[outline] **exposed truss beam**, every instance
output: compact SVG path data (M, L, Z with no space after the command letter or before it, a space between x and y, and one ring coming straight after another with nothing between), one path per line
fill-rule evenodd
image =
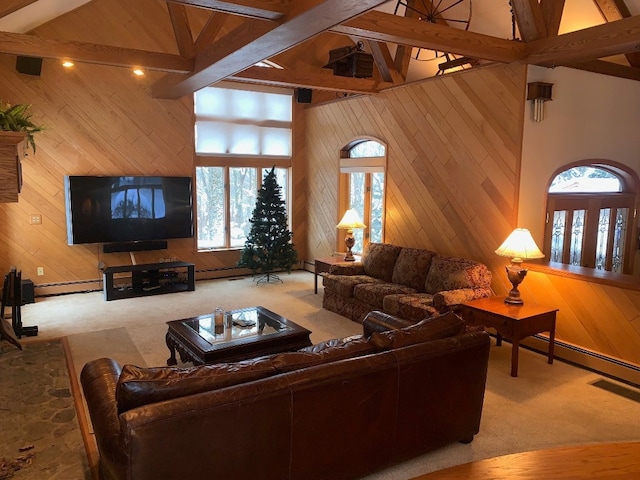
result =
M38 0L3 0L0 9L0 18L1 18L29 5L36 2Z
M187 58L193 58L195 55L195 48L187 15L186 8L182 5L170 2L168 2L167 5L180 55Z
M290 0L233 0L229 1L211 0L168 0L169 2L205 8L217 12L227 13L237 15L258 19L269 20L279 20L289 12Z
M607 22L611 22L630 17L631 14L623 0L593 0ZM626 57L632 67L640 67L640 53L636 52L631 53L627 53Z
M215 38L217 38L221 31L223 26L229 17L228 15L217 13L211 13L207 22L201 31L195 43L196 52L200 52L202 51L214 42Z
M387 44L383 42L368 41L369 49L374 59L374 61L384 82L401 83L405 80L403 77L397 70Z
M372 11L330 29L331 32L355 36L371 40L381 41L446 52L472 57L507 63L520 60L525 56L525 45L521 42L508 40L431 23L412 18L408 18L377 11Z
M605 61L597 60L593 60L576 64L568 65L569 67L590 72L604 74L610 76L638 81L640 81L640 69Z
M0 32L0 52L10 54L59 59L72 59L79 62L91 63L123 67L139 67L149 70L185 74L193 70L193 61L177 55L144 51L139 50L71 41L65 41L45 39L32 35Z
M243 82L285 87L300 87L331 91L350 93L369 94L377 93L380 89L390 87L392 83L381 83L376 80L335 76L328 72L321 69L317 71L300 72L282 69L258 67L251 67L228 78L233 80Z
M547 37L547 30L541 7L537 0L510 0L521 37L526 42Z
M540 5L547 31L547 36L555 36L558 34L560 25L565 2L565 0L540 0Z
M385 2L385 0L297 0L283 22L265 26L260 31L257 24L249 31L242 31L246 38L227 43L224 49L217 49L213 56L204 60L200 53L196 58L196 69L185 79L164 79L153 86L152 93L155 97L170 98L179 98L244 70L260 61L267 59L301 43L325 31L338 24L361 14ZM247 42L248 36L259 33ZM233 45L233 50L227 47Z
M527 56L526 63L548 66L568 65L620 54L624 54L636 51L640 48L640 16L631 17L554 37L526 43Z

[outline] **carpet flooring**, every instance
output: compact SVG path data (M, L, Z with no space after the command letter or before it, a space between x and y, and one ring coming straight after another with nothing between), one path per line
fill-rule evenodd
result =
M640 440L640 404L631 399L594 385L603 376L557 361L548 366L544 355L525 350L520 353L519 378L510 377L511 346L507 342L498 348L494 342L491 352L481 431L470 445L454 444L369 476L365 480L406 479L451 466L495 456L556 446ZM311 342L361 333L361 325L321 308L322 292L313 295L313 274L301 271L282 276L284 284L257 285L248 277L197 282L196 291L104 302L101 291L40 299L34 304L23 307L23 321L25 325L39 325L41 338L67 336L75 370L79 372L86 361L108 355L120 362L149 366L164 365L169 353L164 341L167 321L209 313L218 305L228 310L254 305L261 305L290 319L312 331Z

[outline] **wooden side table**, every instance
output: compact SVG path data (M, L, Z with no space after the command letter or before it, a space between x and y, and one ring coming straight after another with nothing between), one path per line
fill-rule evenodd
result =
M314 273L314 293L317 294L318 292L318 275L322 273L326 273L330 271L331 266L345 262L344 255L340 256L335 256L325 257L314 259L315 268ZM360 261L361 257L354 254L356 261Z
M520 341L525 338L541 332L549 332L548 364L553 364L556 315L558 308L552 308L525 301L524 305L513 305L504 303L505 296L479 299L462 304L461 313L464 320L470 325L484 326L495 329L497 333L497 346L501 345L503 336L512 340L511 376L518 377L518 358Z

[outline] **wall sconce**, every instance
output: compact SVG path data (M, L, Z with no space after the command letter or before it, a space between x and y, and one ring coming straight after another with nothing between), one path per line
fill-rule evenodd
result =
M533 117L535 122L540 123L544 118L544 101L552 101L552 90L553 84L540 82L530 82L528 86L527 100L533 100Z
M506 267L506 271L513 288L503 302L509 304L520 305L524 303L521 298L518 286L524 279L527 273L527 269L522 267L523 259L539 259L545 256L540 250L533 239L528 229L518 228L511 233L503 243L495 252L498 255L512 258L510 265Z
M353 228L366 228L366 225L363 223L355 209L348 209L337 226L338 229L346 229L347 233L345 239L345 244L347 248L347 252L344 259L346 261L355 261L355 257L353 256L352 249L355 243L355 239L353 236Z

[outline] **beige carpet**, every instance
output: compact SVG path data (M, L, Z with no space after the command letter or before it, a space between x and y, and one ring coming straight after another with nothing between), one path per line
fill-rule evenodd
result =
M564 445L640 440L640 403L596 387L591 383L603 379L600 375L557 361L552 365L547 365L545 356L521 349L518 379L509 376L511 344L506 343L501 347L492 346L483 415L480 433L470 445L454 444L370 476L366 480L405 479L453 465L505 454ZM166 321L209 313L217 306L232 309L261 304L311 330L313 342L360 333L360 325L321 308L321 288L318 295L313 294L313 275L306 271L283 275L284 283L256 286L250 278L230 279L197 282L196 291L106 302L100 292L45 298L23 308L24 325L38 324L41 338L67 335L77 371L90 359L109 356L121 362L155 366L164 365L169 353L165 343Z

